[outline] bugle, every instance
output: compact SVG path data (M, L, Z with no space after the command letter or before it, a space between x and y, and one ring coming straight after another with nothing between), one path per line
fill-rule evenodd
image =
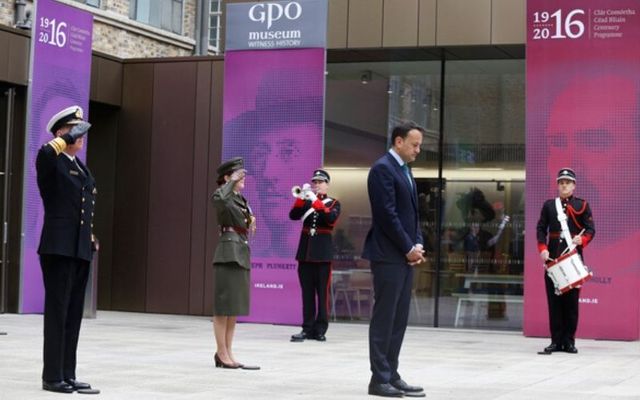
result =
M291 192L293 197L296 198L302 198L302 193L303 191L301 187L297 185L291 188Z

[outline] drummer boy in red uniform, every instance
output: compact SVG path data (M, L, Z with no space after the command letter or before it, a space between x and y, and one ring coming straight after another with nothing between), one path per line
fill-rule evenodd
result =
M545 282L549 313L551 344L544 349L543 353L549 354L553 352L562 351L574 354L578 352L575 346L575 334L578 323L579 299L579 287L570 290L560 295L555 294L555 289L552 281L545 273ZM577 247L578 252L582 258L582 251L595 236L595 228L591 211L587 201L573 196L576 185L576 174L571 168L563 168L558 172L557 179L559 197L563 211L567 218L567 223L573 242ZM562 234L561 224L558 219L555 199L551 199L544 202L537 226L537 239L540 256L543 262L558 258L568 246Z

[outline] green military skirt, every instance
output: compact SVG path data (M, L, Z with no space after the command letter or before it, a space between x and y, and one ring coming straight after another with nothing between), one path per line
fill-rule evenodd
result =
M214 299L213 316L244 316L249 315L250 305L250 270L242 267L235 263L214 263Z

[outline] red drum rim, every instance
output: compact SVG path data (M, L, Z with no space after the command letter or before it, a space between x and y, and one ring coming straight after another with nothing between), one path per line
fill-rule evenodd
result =
M556 259L555 260L545 264L546 268L548 269L552 267L566 259L578 253L576 248L568 253Z

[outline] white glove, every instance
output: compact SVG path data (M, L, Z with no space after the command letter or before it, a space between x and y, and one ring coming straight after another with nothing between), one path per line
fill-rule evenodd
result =
M542 250L544 251L540 252L540 257L543 262L546 262L549 258L549 254L550 254L548 250Z
M507 215L505 215L502 220L500 224L498 229L501 230L503 230L508 222L510 221L510 217Z
M309 183L304 183L301 189L302 189L303 192L309 190L311 190L311 187Z
M239 181L245 177L246 175L246 170L244 169L240 169L235 171L231 174L230 179L232 181Z
M317 196L316 195L312 190L308 189L303 192L304 194L304 199L307 200L311 200L309 201L314 202L317 200Z

